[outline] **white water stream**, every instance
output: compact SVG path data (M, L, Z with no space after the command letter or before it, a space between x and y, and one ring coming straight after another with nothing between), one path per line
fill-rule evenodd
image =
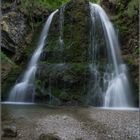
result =
M96 4L90 3L91 16L92 24L92 42L91 46L92 46L93 53L92 68L90 65L91 70L95 76L93 77L96 77L94 82L96 86L95 85L96 89L91 89L96 93L96 91L100 91L102 95L103 97L103 106L106 107L131 107L133 106L133 102L131 98L131 91L129 82L127 74L127 70L126 66L123 62L121 56L119 42L115 31L113 26L104 10L98 5ZM104 71L102 75L102 84L100 84L101 74L99 70L99 58L97 55L100 46L97 44L97 40L95 40L95 36L97 36L98 32L101 32L102 30L105 40L105 41L107 53L106 60L107 58L106 64L104 67ZM97 34L95 31L97 27L98 29ZM97 93L99 95L101 94Z
M49 17L46 22L41 34L39 42L37 48L33 54L29 63L26 71L25 72L23 77L20 83L15 84L15 85L11 91L10 93L9 100L9 101L16 102L24 102L28 101L28 99L33 102L34 100L34 86L33 82L34 84L35 75L37 67L37 63L39 59L42 52L43 48L45 44L45 41L47 37L49 30L53 17L58 10L57 10L53 12Z

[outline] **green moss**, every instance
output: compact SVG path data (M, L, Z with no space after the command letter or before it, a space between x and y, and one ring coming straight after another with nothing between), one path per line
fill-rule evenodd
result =
M87 56L88 52L89 42L89 20L88 16L89 12L86 7L86 2L84 1L76 1L75 4L70 7L68 6L65 7L64 18L64 24L63 29L64 39L63 37L64 43L64 49L62 50L60 49L59 40L60 31L59 24L59 13L56 14L53 19L50 29L49 33L48 38L47 44L44 50L45 55L46 53L46 58L42 60L51 63L62 63L62 61L65 62L86 62L88 58ZM68 2L70 6L70 3L73 4L72 2Z
M128 56L125 61L126 61L126 64L130 65L128 66L133 65L134 61L134 58L132 56Z
M35 86L37 90L38 88L38 91L41 91L42 87L42 81L40 80L35 80Z
M11 8L12 4L11 1L6 1L8 0L4 1L6 0L2 1L1 5L0 6L2 9L6 9Z
M89 0L94 3L100 4L101 0Z
M50 92L50 87L51 89L51 93L53 97L65 102L74 100L78 102L83 102L83 96L86 95L86 82L88 78L88 64L86 63L68 63L70 64L61 65L63 66L56 64L45 64L44 67L44 69L41 65L40 74L36 76L37 82L37 86L36 84L37 89L36 91L38 96L42 96L42 95L47 97L48 96ZM43 88L43 93L42 91ZM38 91L39 90L41 91Z
M88 12L86 8L85 9L85 5L84 1L79 1L75 3L75 5L70 8L66 8L66 10L64 14L64 16L67 20L64 23L64 39L65 49L64 47L65 61L68 62L82 62L86 61L87 57L86 55L88 47L89 41L89 37L88 39L89 33L88 27L89 25L88 16ZM86 18L83 18L84 17Z
M136 15L138 14L139 5L139 1L137 0L131 0L128 5L127 10L126 9L125 14L129 16L131 18Z
M79 102L82 102L82 97L86 94L83 90L83 86L82 88L80 87L70 88L66 88L60 89L56 87L52 87L52 92L51 90L52 93L51 94L58 99L60 99L60 100L65 102L75 100Z
M60 99L60 96L62 92L62 89L60 89L57 87L53 86L51 92L53 96Z
M51 93L53 97L58 99L61 101L65 102L72 101L83 102L83 97L86 93L85 87L88 76L88 59L87 54L88 56L89 40L89 22L90 24L88 5L87 1L84 1L78 0L75 2L69 2L67 6L66 4L64 15L63 37L64 43L64 47L61 51L59 41L60 32L59 21L59 12L54 16L50 29L48 36L48 39L45 47L44 50L45 57L40 60L40 73L36 78L41 81L42 81L42 88L46 88L44 90L46 97L50 91L50 86L51 88ZM65 64L63 65L58 65L60 64Z
M49 9L54 10L58 8L62 5L68 2L70 0L52 0L54 1L50 0L32 0L30 1L26 0L22 0L21 2L20 9L26 13L30 10L33 10L30 12L32 12L37 9L41 9L41 10L45 9Z
M10 12L6 15L12 17L13 18L17 17L17 13L15 12Z
M59 96L60 99L64 101L66 101L70 100L69 97L69 95L65 92L64 91L62 92L61 93Z
M13 65L13 67L16 67L16 65L10 58L5 55L7 54L3 54L5 53L1 51L0 53L0 57L3 62L3 60Z
M38 140L60 140L60 138L59 137L54 135L55 134L50 134L44 135L46 134L41 134Z

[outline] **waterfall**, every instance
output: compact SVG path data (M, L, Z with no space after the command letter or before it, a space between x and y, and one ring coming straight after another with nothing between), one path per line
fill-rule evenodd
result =
M63 63L58 65L60 66L58 67L61 67L63 69L65 66L64 49L64 45L65 47L64 40L64 19L65 5L64 5L60 8L59 23L59 27L60 31L59 36L59 42L61 53L62 54L61 57ZM66 86L64 81L63 88L63 93L67 94L66 93L65 86Z
M64 6L60 8L59 22L59 27L60 25L59 30L60 28L59 39L60 49L63 53L64 45L63 34L64 20L64 16L65 4Z
M60 58L61 62L53 64L51 65L54 65L55 69L62 69L62 71L65 66L64 54L63 56L64 52L64 34L63 36L64 32L64 17L65 5L63 5L59 10L59 37L58 35L59 46L58 51L60 51L60 55L61 53ZM49 104L55 104L59 105L60 104L60 100L54 96L53 96L52 92L53 94L53 86L51 82L51 78L49 78L49 82L48 91L50 99ZM54 84L58 85L57 80L55 81L56 83ZM64 93L65 91L65 82L64 84Z
M9 97L9 101L18 102L32 101L33 103L34 99L34 92L35 94L34 83L35 75L37 67L37 63L40 57L42 51L45 44L45 41L47 37L49 30L53 17L58 10L57 10L53 12L49 17L46 22L40 37L38 45L32 56L27 68L20 83L15 84L15 85L11 91ZM30 90L32 91L29 91Z
M133 106L133 102L131 96L131 91L129 82L127 74L127 68L125 64L124 64L122 60L119 46L119 42L115 31L113 26L104 10L98 5L96 4L90 3L91 26L91 46L90 50L91 64L89 64L90 74L91 72L91 78L89 84L89 88L88 95L90 96L89 101L90 103L94 101L95 102L101 106L108 107L129 107Z
M90 34L91 44L89 48L89 69L90 75L87 94L88 94L87 103L93 105L97 106L112 107L129 107L133 106L133 101L131 97L131 90L128 77L127 67L122 60L120 51L120 47L116 32L107 15L103 9L99 5L95 4L89 3L90 7L91 23L91 27ZM46 22L42 32L40 38L37 48L33 54L26 70L20 82L15 85L10 92L9 101L27 102L28 101L33 102L34 100L35 89L34 85L35 75L37 68L37 64L41 54L46 41L51 22L54 15L59 10L57 10L51 14ZM65 66L64 49L64 16L65 6L60 8L59 15L59 29L60 29L58 38L59 42L59 47L58 51L60 51L61 61L64 63L55 64L57 68L62 68ZM51 103L56 98L52 96L53 89L53 85L50 77L49 82L49 94ZM65 87L66 86L64 82L64 93L66 93Z

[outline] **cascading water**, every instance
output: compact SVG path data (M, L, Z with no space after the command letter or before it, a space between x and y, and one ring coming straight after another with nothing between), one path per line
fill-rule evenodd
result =
M64 52L64 44L65 46L64 41L64 19L65 5L61 7L60 9L60 13L59 17L60 15L59 22L59 27L60 25L59 30L60 28L59 41L61 43L59 43L62 55L62 57L61 55L62 59L63 63L58 65L60 66L58 67L61 67L63 69L65 66L65 59L63 54ZM66 93L65 88L65 82L64 84L63 87L64 85L63 91L64 95Z
M59 23L60 21L59 26L60 26L59 29L60 29L59 42L61 51L63 51L64 47L63 33L64 20L64 16L65 4L64 6L60 8Z
M90 65L89 66L92 80L90 79L88 96L91 96L89 100L92 102L92 101L96 101L100 106L109 107L131 107L133 106L133 102L131 96L131 92L129 83L127 75L127 69L121 58L120 50L117 36L116 35L114 28L105 12L99 5L90 3L91 23L91 48L90 52L91 60L92 60Z
M40 38L37 48L33 54L33 56L32 56L27 68L27 70L26 70L20 83L17 83L13 88L10 93L9 100L9 101L16 102L34 101L34 83L35 75L37 67L37 63L40 57L42 51L45 44L45 40L46 40L51 23L52 19L56 12L58 12L58 10L55 11L51 14L46 22L42 32ZM33 90L31 91L29 92L29 89ZM31 95L30 93L31 92Z
M64 47L64 42L63 33L64 21L64 17L65 5L61 7L59 11L59 39L58 37L59 42L59 46L58 50L59 50L61 54L60 58L63 63L59 63L55 64L56 69L62 69L63 71L64 66L65 66L63 53ZM52 90L51 85L52 87L51 83L51 79L49 79L49 92L50 102L48 103L53 104L60 104L60 103L59 99L58 99L52 95ZM58 84L56 79L56 86ZM64 86L64 93L65 91L65 84Z
M88 104L89 104L107 107L131 107L133 104L131 98L131 92L127 75L127 69L121 58L120 50L118 40L114 29L109 19L104 11L99 5L90 3L91 23L91 46L89 51L91 63L89 64L90 74L90 79L88 85L88 97L89 95ZM23 102L28 101L33 102L34 98L35 89L34 88L34 82L37 66L36 66L44 46L52 19L54 15L58 10L54 11L48 19L42 32L38 46L34 53L32 57L21 81L15 85L11 91L9 98L9 101ZM55 64L57 68L63 68L65 65L63 52L64 48L64 37L63 33L64 19L64 14L65 6L60 9L59 16L59 25L60 29L59 36L59 47L58 51L62 54L61 57L61 61L64 63ZM50 101L54 101L54 97L52 95L52 88L51 77L49 80L49 91ZM65 93L65 83L64 85L64 95Z

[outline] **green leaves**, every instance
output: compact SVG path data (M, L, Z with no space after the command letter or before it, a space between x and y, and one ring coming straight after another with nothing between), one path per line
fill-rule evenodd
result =
M27 0L22 0L21 3L22 1L22 6L25 8L31 8L29 7L34 8L32 7L37 8L38 7L47 9L54 10L58 8L62 5L68 2L70 0L29 0L31 1Z
M6 61L14 66L16 66L16 64L10 59L9 59L1 50L0 55L1 60L5 60Z
M100 0L89 0L94 3L100 4Z

